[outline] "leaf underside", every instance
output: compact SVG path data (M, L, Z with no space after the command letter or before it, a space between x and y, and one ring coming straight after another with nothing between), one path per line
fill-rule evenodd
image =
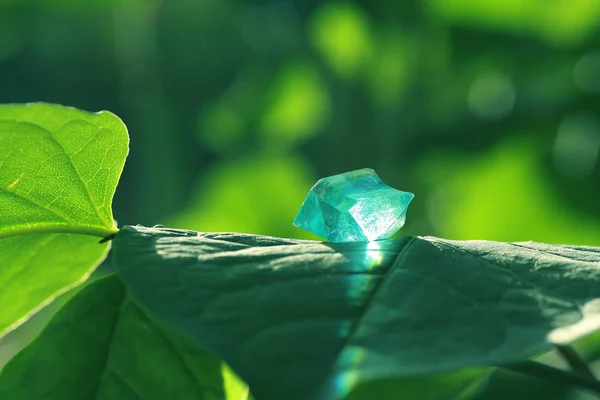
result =
M0 396L3 400L44 399L79 400L85 399L108 400L162 400L166 399L183 400L247 400L247 389L240 384L225 383L222 363L178 334L159 326L148 318L134 303L128 300L122 283L113 275L95 281L86 286L61 309L37 338L6 365L0 376Z
M114 262L119 275L146 310L224 359L251 387L257 399L335 399L344 397L357 383L377 379L407 378L448 372L474 366L495 365L516 362L551 349L557 344L568 343L600 328L600 248L522 243L503 243L484 241L452 241L429 237L408 237L368 243L326 243L227 233L204 233L160 228L124 227L114 241Z

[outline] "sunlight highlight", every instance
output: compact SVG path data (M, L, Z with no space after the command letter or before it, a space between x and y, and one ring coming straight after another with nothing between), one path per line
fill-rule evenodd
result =
M367 247L365 254L365 265L370 269L380 265L383 260L383 255L381 251L381 248L379 243L375 241L370 241L372 242L368 242Z
M547 340L552 343L559 344L568 344L584 336L592 333L600 329L600 320L598 317L600 314L600 299L594 299L583 306L581 310L582 318L573 324L557 328L550 332L547 337Z
M350 345L343 350L338 359L336 365L336 372L329 387L325 388L327 398L342 398L348 394L356 385L359 382L361 366L365 360L366 354L364 349L360 347ZM383 254L380 243L375 241L366 243L364 262L360 264L365 266L364 273L353 275L348 279L347 295L351 299L362 305L372 292L373 285L379 277L379 275L369 275L371 271L383 263ZM339 328L338 333L340 337L347 338L357 329L356 325L357 321L345 321Z
M330 394L332 398L342 398L348 394L360 381L359 367L364 362L366 354L362 348L354 347L350 347L342 352L338 361L338 364L343 372L337 373L332 382L332 386L330 389Z

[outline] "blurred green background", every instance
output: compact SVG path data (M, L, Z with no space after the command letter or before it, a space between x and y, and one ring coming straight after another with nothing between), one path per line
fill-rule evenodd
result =
M108 109L120 116L131 130L131 152L113 205L119 224L158 224L204 231L234 231L313 239L291 223L307 191L319 177L372 166L387 184L416 194L402 235L437 235L453 239L483 239L600 245L600 0L369 0L355 1L209 0L0 0L0 103L44 101L74 106L92 111ZM481 399L503 399L522 389L524 399L584 399L585 395L527 379L497 375ZM589 343L588 353L598 355L598 346Z

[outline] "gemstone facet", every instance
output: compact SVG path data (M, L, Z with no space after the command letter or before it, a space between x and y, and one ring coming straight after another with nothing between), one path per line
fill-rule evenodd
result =
M408 206L414 197L413 193L405 192L394 189L383 183L373 169L366 168L320 179L311 189L294 220L294 225L298 227L324 237L333 242L353 242L372 241L390 237L404 225Z

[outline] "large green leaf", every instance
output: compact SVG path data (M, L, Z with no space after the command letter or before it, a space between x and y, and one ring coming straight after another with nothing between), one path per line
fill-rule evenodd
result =
M30 104L26 105L0 105L0 337L26 320L28 316L60 294L82 282L104 258L109 248L109 244L98 244L99 238L117 232L111 209L112 198L128 152L128 137L126 128L119 118L108 112L93 114L71 108L48 104Z
M250 385L258 400L271 399L333 399L342 397L358 382L384 378L403 378L443 373L473 366L512 363L551 349L558 343L567 343L600 328L600 249L591 247L558 246L530 243L503 243L483 241L451 241L430 237L406 237L375 242L334 244L238 234L210 233L125 226L117 236L114 251L116 267L133 294L152 314L195 339L229 363Z
M249 397L247 388L233 377L215 358L180 335L154 323L138 307L128 300L121 282L113 275L98 280L88 285L60 310L36 340L27 347L7 364L0 375L0 396L3 400L42 399L83 400L89 399L104 400L162 400L166 399L213 400L245 400Z
M4 237L37 232L66 232L106 236L116 232L111 209L112 198L122 170L128 150L128 137L126 128L119 118L107 111L94 114L67 107L39 103L26 105L0 105L0 214L0 237Z

